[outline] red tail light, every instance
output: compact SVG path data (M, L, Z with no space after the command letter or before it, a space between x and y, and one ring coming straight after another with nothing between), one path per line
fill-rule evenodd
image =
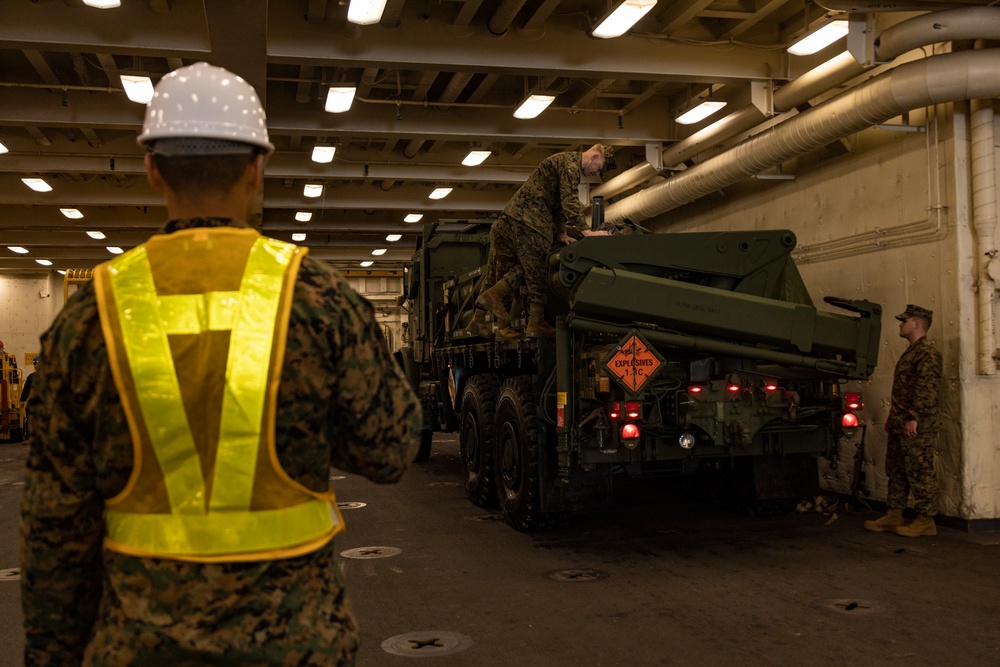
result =
M854 412L844 412L841 417L841 426L846 429L851 428L857 428L860 424L860 419Z
M696 395L702 393L704 388L698 385L693 385L688 387L687 393Z
M636 401L630 401L625 403L625 409L627 418L632 419L639 419L641 415L640 403Z
M640 428L635 424L631 423L627 423L622 426L621 433L622 440L634 440L640 438Z
M727 387L727 391L734 394L739 392L740 390L740 386L736 384L732 383L730 383Z
M609 418L613 420L618 420L621 416L621 404L616 402L612 404L611 408L609 411Z
M773 379L766 379L765 382L765 390L769 392L777 391L778 385L777 380Z
M844 405L847 410L858 410L864 407L864 405L861 394L857 393L848 393L844 395Z

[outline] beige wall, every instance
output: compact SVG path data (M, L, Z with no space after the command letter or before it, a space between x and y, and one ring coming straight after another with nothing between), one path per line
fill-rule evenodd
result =
M63 304L62 276L52 270L33 274L0 275L0 338L5 344L5 351L16 356L19 367L24 368L25 356L39 351L41 335L48 327Z
M825 295L861 298L884 304L882 340L877 370L868 382L849 385L864 392L868 418L866 465L873 499L886 499L884 422L887 415L893 367L906 346L893 315L912 302L934 310L936 319L929 335L944 355L943 403L945 423L939 442L938 467L941 512L969 519L1000 517L1000 453L994 425L1000 425L999 379L976 374L975 240L971 231L966 114L947 106L909 114L908 124L926 126L927 132L915 133L870 129L822 151L785 165L784 173L796 173L795 181L759 181L751 179L643 224L658 232L790 228L798 237L797 259L804 279L819 308ZM843 492L850 488L852 447L847 447L839 469L821 468L828 488Z

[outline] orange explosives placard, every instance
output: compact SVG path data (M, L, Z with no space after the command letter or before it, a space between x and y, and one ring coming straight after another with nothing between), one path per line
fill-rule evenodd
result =
M628 390L635 394L651 378L662 365L662 358L637 334L630 334L614 353L605 360L604 364L608 371Z

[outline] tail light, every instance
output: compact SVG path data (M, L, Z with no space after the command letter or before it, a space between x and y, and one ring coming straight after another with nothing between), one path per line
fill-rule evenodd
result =
M841 416L841 427L844 429L852 429L857 428L860 424L860 420L857 414L850 412L844 412Z
M641 419L641 404L637 401L628 401L623 404L619 402L612 403L609 413L609 418L613 420L624 418L635 420L636 419Z
M729 383L727 386L727 391L732 394L736 394L740 392L740 386L735 383Z
M616 402L612 404L611 408L609 411L609 418L613 420L617 420L621 418L621 404Z
M843 398L844 402L844 408L851 411L858 410L864 407L863 399L861 393L846 393Z
M629 449L633 449L637 447L641 432L639 426L633 423L625 423L622 427L620 433L623 444Z
M704 387L697 385L692 385L687 388L687 392L693 395L697 395L703 393Z
M772 392L778 390L778 383L776 379L770 378L765 380L764 387L767 392Z

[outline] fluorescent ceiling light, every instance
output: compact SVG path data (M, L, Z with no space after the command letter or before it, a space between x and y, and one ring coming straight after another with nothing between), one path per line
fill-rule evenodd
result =
M70 219L80 219L85 216L77 209L73 208L60 208L60 212L66 217Z
M408 223L412 223L419 222L423 218L423 214L416 213L412 213L405 216L404 222Z
M303 192L304 196L312 198L316 198L321 196L323 192L323 184L305 184Z
M121 3L120 0L83 0L84 5L94 8L102 9L119 8Z
M64 275L66 274L66 270L57 270L57 274L58 273L62 275Z
M809 55L817 52L848 34L848 20L837 20L804 37L788 48L788 52L794 55Z
M386 253L388 249L382 248L377 248L379 249L374 249L371 254L375 256L380 256Z
M436 188L429 196L430 199L442 199L446 197L451 193L453 188L445 188Z
M52 264L53 263L49 260L45 259L38 259L34 260L39 264L45 266L51 266Z
M305 240L306 238L306 233L302 233L300 232L298 233L293 233L291 237L293 241L300 242Z
M592 35L599 38L612 38L621 36L649 11L655 6L657 0L626 0L613 11L593 30Z
M3 154L8 152L8 148L2 143L0 143L0 154Z
M462 164L465 166L477 166L483 163L492 153L488 150L473 150L463 159Z
M332 86L329 88L324 110L331 113L342 113L348 111L351 107L356 91L356 87L352 86Z
M114 246L109 246L108 245L107 250L113 254L121 254L125 251L122 248Z
M20 254L27 254L29 251L25 248L18 246L7 246L10 251Z
M371 260L367 260L360 262L360 266L365 267L369 267L373 265L373 261Z
M678 124L694 124L713 114L727 105L727 102L720 100L705 100L679 116L675 119Z
M399 241L402 237L402 235L400 234L389 234L386 238L387 243L388 242L395 242Z
M311 157L312 161L319 163L327 163L331 162L335 155L336 147L334 146L329 146L315 145L312 151Z
M94 230L95 231L87 231L86 234L91 238L97 240L102 240L106 238L106 236L103 232Z
M154 92L154 88L151 80L148 76L126 75L122 74L120 78L126 94L129 100L142 104L148 104L152 99Z
M299 222L309 222L313 216L313 212L309 211L298 211L295 215L295 220Z
M536 117L550 105L554 100L556 96L544 94L533 94L528 96L514 112L514 117L521 119L531 119Z
M387 0L350 0L347 18L348 22L360 25L369 25L377 23L381 20L386 4Z
M44 180L40 178L21 178L23 183L36 192L50 192L53 188Z

